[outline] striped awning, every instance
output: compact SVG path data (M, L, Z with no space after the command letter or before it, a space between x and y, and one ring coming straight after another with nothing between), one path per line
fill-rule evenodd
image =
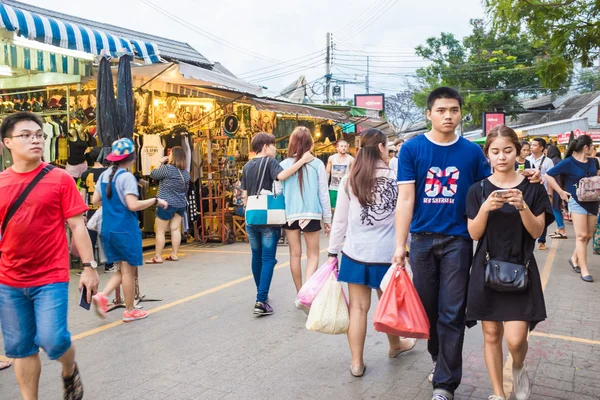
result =
M76 57L58 54L48 51L40 50L9 43L0 43L0 65L6 65L15 69L23 69L31 71L63 73L71 75L86 76L91 76L91 61L80 59Z
M45 16L0 3L0 28L15 32L28 39L72 50L76 50L95 55L102 55L106 54L115 57L125 54L134 54L144 59L146 64L158 63L163 61L160 57L158 48L156 44L133 39L126 39L103 31Z

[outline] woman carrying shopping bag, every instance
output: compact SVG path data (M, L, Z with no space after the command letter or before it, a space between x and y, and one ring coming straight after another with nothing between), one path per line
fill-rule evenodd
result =
M263 191L272 192L276 180L283 181L287 179L306 163L310 162L315 158L307 151L298 161L285 170L279 164L274 158L277 151L275 145L275 136L269 133L259 132L253 138L251 142L252 150L257 156L245 164L241 179L241 186L244 205L248 205L248 197L258 195ZM257 316L273 315L273 309L268 302L268 297L274 269L277 263L276 256L277 246L281 233L281 226L277 226L262 224L253 224L247 213L246 218L246 230L250 244L252 256L252 271L257 290L253 313Z
M494 392L488 399L493 400L508 400L503 385L503 367L502 338L505 337L511 355L514 390L517 400L526 400L530 393L530 381L524 364L528 348L528 332L547 317L540 277L534 254L535 242L546 226L553 222L552 211L546 190L542 184L532 184L513 168L521 146L517 134L510 128L502 125L494 128L488 134L484 149L494 171L493 175L483 181L475 183L469 190L467 197L468 230L473 240L478 241L469 281L466 322L470 328L481 320L484 337L484 357Z
M372 289L376 289L381 297L380 283L389 268L395 247L395 213L398 192L396 174L388 166L387 136L377 129L370 129L361 135L361 147L349 176L342 179L328 251L330 258L337 258L342 241L344 241L340 264L339 281L348 282L349 294L350 322L348 337L352 358L350 369L351 374L356 377L363 376L366 368L363 356L367 325L367 316L371 302ZM395 357L413 348L417 340L405 339L388 335L389 347L388 357Z
M114 274L106 285L104 290L93 297L94 304L98 315L102 318L106 316L108 301L107 296L122 284L124 299L126 308L123 314L123 322L130 322L148 317L148 312L134 307L135 285L135 268L143 265L142 240L137 213L153 205L166 209L169 205L165 200L157 198L139 200L137 180L127 169L134 164L136 157L134 145L130 139L124 138L116 141L112 144L112 152L105 158L113 163L108 170L101 174L96 186L92 201L94 205L102 206L102 215L101 238L107 259L107 263L119 263Z
M577 188L583 179L595 177L599 174L594 161L586 156L593 146L592 138L586 135L582 135L573 140L569 146L564 160L548 171L546 178L550 187L560 195L561 199L567 202L576 235L575 250L569 261L570 265L574 272L580 274L580 278L585 282L592 283L594 278L589 274L587 254L588 245L594 234L598 218L599 201L587 201L578 197ZM563 177L565 190L561 188L557 180L559 176Z
M290 251L290 266L297 294L302 286L302 274L301 261L302 251L301 234L303 232L307 250L307 261L305 275L305 279L309 279L312 274L317 270L319 259L319 232L321 228L321 220L323 220L326 235L330 233L332 214L325 165L318 158L305 165L283 183L283 193L285 197L286 224L282 227L285 229ZM295 128L291 134L288 151L288 158L281 162L281 167L287 169L300 160L306 152L312 151L313 141L310 130L302 125ZM296 307L300 309L300 303L296 300Z
M187 169L186 153L181 146L176 146L171 149L169 156L162 159L160 168L155 169L150 173L150 178L159 181L158 197L164 199L168 202L169 206L165 209L157 207L156 212L155 224L156 230L156 241L155 256L148 260L146 260L146 264L159 264L163 263L162 253L165 246L165 232L170 229L171 239L171 254L165 258L168 261L179 261L177 253L181 242L181 235L180 228L187 206L187 192L190 180L190 175Z

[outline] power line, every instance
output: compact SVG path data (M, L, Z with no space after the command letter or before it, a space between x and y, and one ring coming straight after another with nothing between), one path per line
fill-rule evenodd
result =
M258 82L263 82L275 79L293 74L303 71L303 70L316 68L322 66L324 63L324 61L320 61L308 66L301 66L301 67L294 70L283 73L273 75L265 77L258 78L254 80L250 81L255 83Z
M262 79L259 77L266 75L271 75L279 73L291 68L296 69L300 67L309 68L308 66L295 64L273 69L258 73L244 76L242 78L246 80L251 80ZM321 62L325 62L322 59L323 55L321 54L308 59L307 59L302 62L306 63L317 59L321 59Z
M314 57L307 60L305 59L316 54L318 54L318 56L324 56L324 52L325 51L321 50L316 52L310 53L304 56L289 60L280 62L272 65L252 70L242 73L238 74L238 76L242 77L246 75L250 75L250 76L254 75L255 72L273 68L277 66L277 65L288 64L295 61L301 61L301 59L304 63L305 61L312 60Z
M208 32L166 10L148 0L139 0L144 4L152 8L166 17L197 33L206 38L227 47L255 58L264 60L270 62L281 62L280 60L276 60L246 49L240 46L234 44Z
M392 2L387 4L383 6L380 13L372 17L366 21L362 24L361 24L359 29L353 32L347 32L350 34L342 36L342 40L348 40L354 37L366 29L377 20L386 13L395 5L397 4L399 0L393 0Z
M368 15L373 11L374 11L378 4L378 3L382 3L389 0L377 0L361 13L342 28L336 31L334 31L334 34L337 34L349 29L353 29L356 26L355 23L356 22Z

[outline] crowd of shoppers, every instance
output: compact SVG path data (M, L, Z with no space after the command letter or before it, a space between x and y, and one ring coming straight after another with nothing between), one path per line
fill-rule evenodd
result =
M591 282L586 249L596 226L599 203L579 201L576 188L581 179L598 175L592 140L585 134L573 140L563 161L557 148L541 139L521 143L513 129L500 125L490 131L482 153L477 146L454 133L462 118L463 99L455 89L442 87L429 93L426 114L432 130L406 142L393 143L397 152L390 161L386 135L374 128L363 133L356 159L349 155L347 142L340 141L326 165L312 155L314 143L309 128L299 125L291 134L285 160L277 162L274 135L260 132L250 142L256 156L244 166L241 183L245 205L250 196L281 193L285 198L285 222L282 226L246 224L252 256L251 267L256 287L253 313L258 317L275 313L268 300L281 230L285 229L290 251L290 267L296 293L318 268L320 230L329 237L329 260L340 257L339 280L348 284L350 321L348 339L351 355L350 373L356 378L365 375L364 349L372 289L381 297L381 280L393 263L405 268L409 245L413 282L431 324L427 346L433 365L428 377L433 387L432 400L452 400L462 378L462 353L465 329L481 322L484 338L484 357L494 392L489 400L504 400L502 338L506 339L512 362L514 392L517 400L529 399L531 387L525 363L528 333L547 317L542 287L534 252L536 239L544 251L547 226L556 218L557 228L551 238L567 238L562 215L563 201L568 203L576 234L576 248L569 263L585 282ZM67 328L68 250L63 229L66 220L85 265L80 284L101 317L106 315L109 294L122 284L126 308L122 316L125 323L146 318L149 313L134 307L135 269L143 264L141 238L136 212L156 205L157 253L146 263L161 264L165 232L170 229L173 246L167 261L178 261L179 231L189 180L184 149L177 147L150 176L160 182L158 197L140 201L136 179L128 170L135 161L134 143L127 139L116 140L107 159L112 163L108 169L96 163L86 176L81 195L96 207L102 206L102 242L108 263L114 264L116 271L101 293L97 293L98 281L90 237L82 215L89 210L69 175L42 162L43 144L42 122L31 113L18 113L5 119L0 127L3 143L13 154L14 166L0 175L0 187L17 184L22 189L0 199L0 216L3 222L22 191L40 174L41 179L29 195L38 198L49 196L48 186L61 186L61 196L52 202L52 211L33 205L16 213L7 230L3 223L0 245L0 318L7 357L15 358L15 372L24 397L36 398L40 372L39 347L63 365L65 399L81 399L83 388ZM527 284L507 291L498 290L485 272L493 261L527 268ZM44 236L31 238L42 252L26 253L17 244L33 222L39 230L39 220L47 221L52 249ZM415 340L388 335L389 357L395 357L414 348ZM33 276L14 275L19 266L38 265ZM305 241L307 257L304 278L302 272L302 235ZM473 240L479 242L473 254ZM5 311L20 308L18 313Z

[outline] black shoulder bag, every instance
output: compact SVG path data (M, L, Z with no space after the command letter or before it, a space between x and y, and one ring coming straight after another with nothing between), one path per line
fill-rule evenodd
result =
M15 201L9 208L7 213L2 223L0 233L0 241L4 235L6 231L7 226L9 222L34 188L44 177L48 173L56 167L51 165L47 165L40 171L28 185ZM1 252L0 255L1 258Z
M485 286L496 291L503 292L522 292L527 291L529 283L529 266L533 253L526 259L525 264L519 264L492 259L486 248ZM485 180L481 180L481 185L482 205L486 198L484 191L484 184ZM485 240L487 241L487 236Z

